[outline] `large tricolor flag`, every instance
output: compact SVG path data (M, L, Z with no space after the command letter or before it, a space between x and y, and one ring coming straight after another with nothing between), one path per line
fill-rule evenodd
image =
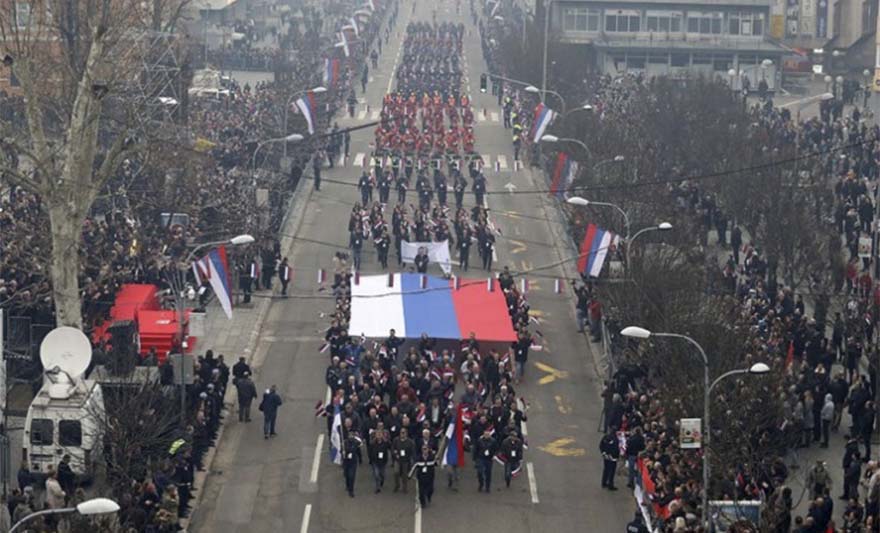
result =
M582 242L578 262L578 271L593 277L599 277L608 251L617 241L617 237L611 232L598 227L594 224L589 224Z
M535 108L532 126L532 136L533 142L538 142L543 135L545 130L555 117L555 112L543 103L539 103Z
M330 454L331 462L338 465L342 465L342 455L341 451L342 445L342 432L341 411L338 403L334 403L334 411L333 420L331 428L330 445L331 443Z
M231 285L229 275L229 271L225 247L221 246L210 251L209 253L193 263L193 268L197 282L200 286L204 280L208 280L222 308L229 319L233 318L232 317Z
M356 17L350 17L349 21L351 26L354 30L355 36L359 38L359 31L358 24L355 18Z
M323 84L328 88L333 88L338 81L339 73L339 59L335 58L325 58L324 63Z
M577 174L579 168L577 162L572 159L569 155L563 152L559 152L554 167L550 189L550 194L555 195L561 199L563 198L567 189L573 182Z
M453 466L464 467L464 433L462 415L462 405L459 405L456 410L455 420L451 421L446 431L447 446L442 461L442 466Z
M296 105L302 113L307 122L309 134L314 134L315 116L315 111L317 108L314 95L310 90L305 96L296 100Z

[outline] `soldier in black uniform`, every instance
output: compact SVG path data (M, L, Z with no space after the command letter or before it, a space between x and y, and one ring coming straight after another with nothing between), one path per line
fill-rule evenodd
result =
M387 172L383 172L378 178L378 183L379 201L383 206L387 204L389 199L390 191L392 184L392 174Z
M430 503L433 494L434 488L435 470L436 466L435 456L430 446L424 444L418 461L414 463L409 473L410 477L415 472L418 483L418 490L420 503L422 507L427 507Z
M252 284L252 279L250 273L249 262L244 261L237 264L239 282L239 286L244 295L242 303L247 304L251 302Z
M369 203L372 202L372 182L370 177L366 171L363 171L361 176L358 182L358 187L360 191L363 205L365 209L368 208Z
M464 194L466 190L467 186L467 182L460 172L456 172L455 175L454 188L454 192L456 209L461 209L463 205Z
M343 441L342 446L342 455L343 471L346 485L346 489L350 497L354 497L354 487L357 468L362 460L361 449L360 451L361 439L355 431L351 431Z
M481 243L481 248L483 266L484 270L491 270L493 258L492 252L494 248L495 238L493 234L487 231Z
M479 491L490 492L491 488L492 467L493 459L497 449L497 443L491 432L491 428L487 427L483 430L482 436L477 441L474 446L474 459L476 466L479 484Z
M470 248L472 244L472 230L468 227L464 227L462 231L462 235L459 241L460 263L460 267L463 271L467 271L469 266L469 258Z
M387 230L383 230L383 232L379 239L375 242L379 262L383 269L387 269L388 263L388 254L390 243L390 238L387 232Z
M620 451L618 440L615 434L615 428L611 427L606 435L600 440L599 450L603 458L602 487L614 491L618 489L614 486L614 478Z
M446 206L447 202L447 180L445 175L439 170L435 170L434 179L434 184L437 195L438 201L441 206Z
M482 207L484 204L484 196L486 192L486 181L485 177L482 173L478 173L475 177L472 186L473 191L475 195L475 199L476 205Z
M400 204L404 204L406 200L406 195L408 187L409 173L405 175L397 175L396 185L398 196L398 201Z

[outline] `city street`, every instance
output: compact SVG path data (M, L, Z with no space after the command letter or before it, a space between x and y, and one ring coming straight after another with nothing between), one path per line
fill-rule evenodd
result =
M413 482L408 494L375 493L367 464L359 467L354 499L346 498L341 468L329 462L326 419L314 417L314 405L329 393L323 379L329 356L318 352L334 301L329 291L319 291L315 273L319 268L332 272L333 253L346 250L348 239L345 222L359 194L354 186L370 154L373 128L352 132L351 157L333 169L324 169L321 191L313 191L309 182L299 191L310 196L288 254L294 273L289 299L273 299L254 357L258 391L275 383L284 401L278 414L278 438L263 440L260 416L247 425L230 413L198 507L188 529L192 532L266 533L280 531L325 532L350 531L464 531L474 528L495 531L582 531L587 523L593 531L623 531L636 506L628 490L611 493L600 488L601 459L598 453L601 379L597 377L588 338L577 333L568 275L557 267L542 269L530 278L529 302L543 337L543 351L531 351L524 382L515 391L528 402L526 467L509 489L504 487L501 469L496 464L492 494L478 493L476 476L469 457L457 493L447 489L445 473L438 469L435 497L429 509L419 508ZM398 61L403 31L409 21L430 21L435 7L438 21L464 22L467 30L464 45L468 86L476 116L476 147L486 161L490 218L498 232L496 269L529 270L556 263L573 254L545 194L509 194L508 190L544 188L543 177L529 170L515 168L509 130L503 129L495 96L479 93L479 74L485 70L478 35L465 8L456 16L453 1L429 3L420 2L414 15L407 3L401 7L399 20L361 99L354 119L339 117L339 127L348 127L376 119ZM363 275L382 273L371 244L364 247ZM490 274L476 268L476 259L465 277L479 279ZM565 293L555 295L553 284L555 278L566 278ZM465 208L472 206L473 194L466 195Z

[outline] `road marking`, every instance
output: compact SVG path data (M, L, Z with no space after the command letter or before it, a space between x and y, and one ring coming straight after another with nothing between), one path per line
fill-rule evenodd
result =
M555 398L558 412L565 415L572 413L572 408L570 404L564 400L564 398L560 395L555 395L554 400Z
M299 533L307 533L308 531L311 512L312 508L312 504L306 504L304 510L301 528Z
M526 244L517 240L509 239L510 244L515 246L510 253L513 254L517 254L525 252L528 248ZM524 270L530 270L525 268L524 268Z
M524 259L520 261L520 262L522 269L523 272L528 272L532 271L534 267L533 263L527 260Z
M494 122L500 122L499 115L499 113L497 112L490 112L491 121Z
M520 228L519 225L515 225L514 227L513 225L513 231L515 235L520 236L521 236L521 232L522 233Z
M374 81L374 77L373 76L369 76L368 78L368 82L371 83Z
M477 122L481 123L486 121L486 117L481 113L479 113L475 116L477 117Z
M353 166L363 166L364 164L365 157L365 153L361 152L358 152L355 156L355 157L353 161Z
M363 120L366 118L367 114L367 112L366 107L365 107L358 112L357 119L359 120Z
M535 477L533 463L529 462L526 465L529 484L531 496L531 500L533 504L538 504L539 502Z
M364 96L358 98L358 103L361 104L366 104L367 102L367 101L366 97L362 97Z
M381 111L382 110L374 109L371 113L371 120L375 120L379 119Z
M527 437L528 433L527 422L522 420L521 425L521 430L523 437ZM526 408L525 402L519 397L516 401L519 409L524 412Z
M324 404L322 405L326 406L329 405L331 398L331 389L328 385L326 389Z
M344 167L346 162L346 157L344 153L340 155L338 163L339 166Z
M416 484L415 499L415 503L416 507L415 511L414 524L414 533L422 533L422 508L419 500L418 489L418 484Z
M323 432L318 435L317 440L316 447L311 470L310 479L311 483L317 483L320 464L320 459L323 452L323 448L324 440L325 436Z
M567 371L559 370L535 360L534 364L537 368L547 374L538 380L538 384L545 385L554 382L558 379L565 379L569 377L569 372Z
M582 448L573 448L568 446L575 443L575 439L571 437L564 437L555 440L549 443L545 446L539 447L539 449L557 457L579 457L585 455L585 450Z
M501 170L506 170L508 167L506 156L504 155L498 154L497 159L498 165Z

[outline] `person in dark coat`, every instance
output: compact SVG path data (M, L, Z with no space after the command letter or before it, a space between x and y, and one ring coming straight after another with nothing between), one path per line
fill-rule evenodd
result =
M602 487L614 491L618 489L614 486L614 478L620 451L618 440L615 434L616 427L610 427L608 433L600 440L599 450L603 458Z
M276 386L272 385L269 389L266 390L258 410L263 411L264 421L264 438L267 439L271 436L276 436L276 421L278 408L282 405L283 401L276 391Z
M250 372L245 371L242 377L236 380L235 384L238 395L239 417L239 422L251 422L250 411L252 402L257 396L256 386L250 377Z

